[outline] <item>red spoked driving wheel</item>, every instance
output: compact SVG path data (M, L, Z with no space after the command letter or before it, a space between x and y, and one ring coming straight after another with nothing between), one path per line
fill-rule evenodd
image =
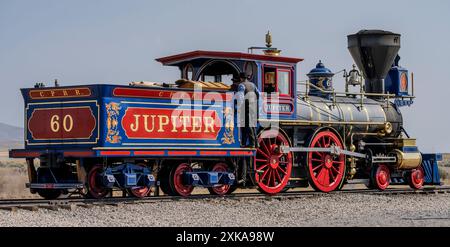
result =
M268 130L261 133L258 139L259 147L257 150L255 162L255 176L259 189L263 192L269 194L275 194L281 192L286 186L290 178L293 160L292 153L282 153L281 148L283 146L289 147L290 145L289 141L279 130Z
M208 189L211 194L218 195L223 196L221 195L226 195L229 191L231 187L230 185L223 185L215 187L208 188ZM217 163L212 167L211 171L216 172L228 172L229 170L229 168L227 164L225 163Z
M371 169L373 169L371 179L372 187L379 190L384 190L389 186L390 182L390 172L389 168L385 165L384 164L380 164L380 165L375 166Z
M423 168L421 166L409 172L408 173L406 178L410 187L414 189L421 189L423 186L425 178L425 176Z
M110 189L103 186L101 175L101 174L104 170L102 166L100 165L94 165L88 174L87 178L88 184L88 192L87 196L98 199L103 198L109 194L110 193Z
M307 162L308 166L308 175L311 186L316 190L324 192L330 192L340 187L344 181L345 169L345 155L334 155L328 152L322 152L314 151L308 153L308 158ZM337 135L329 130L325 130L317 133L310 142L310 148L328 148L334 146L342 149L343 147L342 143Z
M129 194L130 194L135 197L139 198L143 198L147 196L151 191L151 187L141 186L137 187L134 187L130 189L128 189ZM139 163L138 166L145 167L145 164Z
M194 188L194 186L184 184L184 180L183 177L185 172L192 172L193 170L192 168L189 164L185 163L181 163L175 168L171 174L172 174L171 182L171 186L175 194L186 197L187 196L189 196L192 192Z

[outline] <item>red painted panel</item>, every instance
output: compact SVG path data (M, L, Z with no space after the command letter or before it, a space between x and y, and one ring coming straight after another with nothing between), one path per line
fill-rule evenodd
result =
M134 155L163 155L166 153L163 151L134 151Z
M230 154L233 155L251 155L254 154L250 151L230 151Z
M37 151L36 152L30 151L11 151L11 155L9 155L13 158L18 158L35 157L39 157L41 153Z
M168 155L197 155L197 151L168 151Z
M71 157L89 157L94 156L94 153L91 151L65 151L64 154L64 156Z
M133 139L191 139L212 140L216 140L221 126L221 120L218 116L216 111L212 110L190 110L172 109L150 108L128 107L122 121L122 126L125 131L125 135L129 138Z
M113 91L113 95L119 97L133 97L144 98L167 99L176 99L197 100L201 100L209 102L213 100L216 101L228 101L232 99L232 94L228 93L228 94L224 93L210 92L201 92L203 93L198 92L194 93L195 92L179 91L166 91L150 89L125 88L124 88L117 87Z
M39 108L33 110L28 122L28 128L34 140L50 140L73 139L90 139L96 126L96 119L90 107L85 107Z
M127 156L131 154L131 152L129 151L102 151L101 150L100 155L122 155Z
M200 155L226 155L227 153L227 151L200 151Z

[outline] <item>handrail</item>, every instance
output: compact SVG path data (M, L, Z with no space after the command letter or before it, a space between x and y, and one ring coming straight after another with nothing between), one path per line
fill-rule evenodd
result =
M378 93L354 92L337 92L334 90L325 90L309 82L301 81L297 81L297 84L304 85L309 86L307 87L312 87L318 90L323 93L328 93L338 95L336 94L343 95L351 95L370 96L375 96L390 97L388 98L394 97L398 97L394 94ZM399 98L417 98L413 95L411 96L399 96ZM307 92L304 93L307 94Z

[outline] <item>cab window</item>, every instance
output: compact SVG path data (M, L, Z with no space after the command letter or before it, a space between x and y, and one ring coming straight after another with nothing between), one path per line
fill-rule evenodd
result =
M208 82L221 82L230 87L233 83L232 79L238 76L239 74L237 67L230 62L217 60L219 61L214 61L209 64L200 71L197 80Z
M290 81L291 83L290 76L290 71L288 70L278 70L277 73L277 78L278 92L281 94L286 95L290 95Z
M277 93L281 95L291 95L292 73L291 69L284 68L270 67L266 66L264 69L264 92L269 94L272 93Z

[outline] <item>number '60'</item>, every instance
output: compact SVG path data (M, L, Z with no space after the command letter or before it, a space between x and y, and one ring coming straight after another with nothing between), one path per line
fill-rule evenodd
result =
M66 115L63 117L62 124L63 128L66 132L70 132L73 128L73 119L71 115ZM60 129L60 118L58 115L54 115L51 117L50 126L52 131L54 132L58 132Z

